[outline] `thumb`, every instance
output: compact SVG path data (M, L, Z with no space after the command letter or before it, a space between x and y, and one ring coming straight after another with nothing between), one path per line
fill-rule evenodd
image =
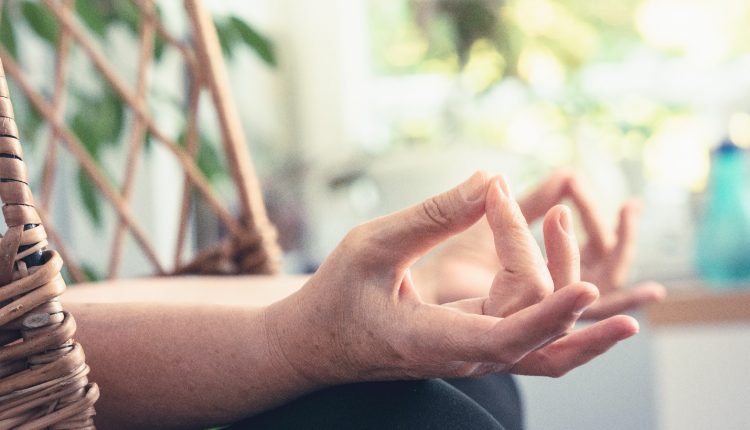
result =
M369 252L374 254L371 259L379 264L391 264L400 269L408 268L417 259L441 242L473 225L484 214L485 200L488 182L487 173L478 171L463 183L441 194L427 199L419 204L384 217L376 219L359 227L365 236L363 241Z

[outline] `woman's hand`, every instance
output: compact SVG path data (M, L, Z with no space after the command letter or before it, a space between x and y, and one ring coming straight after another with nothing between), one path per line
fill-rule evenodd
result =
M578 251L566 220L567 210L561 206L550 210L545 220L549 232L546 247L550 260L549 267L545 265L540 251L530 234L520 210L501 178L488 179L480 172L458 187L413 207L359 226L352 230L301 290L266 309L266 331L270 346L281 367L313 387L356 381L467 376L498 372L559 376L599 355L619 341L635 334L639 327L631 317L615 316L575 332L570 331L584 310L596 301L599 292L595 286L579 281ZM495 233L496 256L502 263L493 280L484 285L485 297L465 300L441 306L423 303L410 270L415 261L436 245L475 224L486 212Z
M569 197L578 211L587 235L587 242L581 249L581 279L596 284L601 294L599 300L587 309L582 317L586 319L600 319L662 300L666 291L659 283L645 282L630 288L625 288L634 250L638 206L636 202L628 202L621 208L619 223L614 233L606 229L592 201L590 193L586 191L577 176L569 172L560 172L553 175L533 191L518 201L522 212L529 224L540 218L554 205ZM449 241L445 247L418 269L417 278L423 278L424 289L423 293L428 299L438 302L451 301L485 294L485 286L497 270L498 262L493 250L493 238L497 233L491 225L483 220L462 234Z

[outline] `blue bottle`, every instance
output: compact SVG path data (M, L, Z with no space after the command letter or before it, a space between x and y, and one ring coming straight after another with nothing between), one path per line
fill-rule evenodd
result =
M699 274L707 280L712 287L725 288L743 285L750 286L750 175L745 151L729 141L725 141L712 153L711 168L705 210L697 228L696 255L696 266Z

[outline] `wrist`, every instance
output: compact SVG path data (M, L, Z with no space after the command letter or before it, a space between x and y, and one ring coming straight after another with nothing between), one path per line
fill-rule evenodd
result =
M294 358L290 352L290 346L297 342L297 333L291 331L290 327L296 326L289 320L296 314L287 310L288 302L295 294L268 306L263 310L263 329L268 352L268 358L275 372L278 380L297 388L302 392L309 392L320 388L324 385L310 378L298 368ZM296 339L291 339L292 335Z
M299 291L265 308L264 324L267 342L269 346L270 358L290 382L308 391L312 391L332 385L348 382L352 379L345 371L347 367L338 365L336 358L335 345L332 345L330 333L321 323L322 319L320 315L314 315L309 309L323 309L312 305L308 298L303 298L303 292Z

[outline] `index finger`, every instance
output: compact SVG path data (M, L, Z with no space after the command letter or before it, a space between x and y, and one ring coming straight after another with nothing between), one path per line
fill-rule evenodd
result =
M566 170L556 172L530 193L518 201L521 209L528 222L532 222L541 217L556 204L560 203L566 197L570 198L581 216L582 222L590 243L598 253L605 250L608 242L608 236L595 204L592 200L591 194L582 184L574 172Z
M524 216L529 224L545 215L548 210L557 204L561 202L569 182L573 174L568 171L558 171L552 175L528 194L518 200L519 205Z
M619 222L616 233L616 242L607 258L606 265L608 274L609 286L614 288L622 286L626 282L629 270L635 253L636 231L637 213L640 206L637 201L631 200L621 208Z
M507 183L499 176L491 181L486 198L486 216L493 234L496 253L501 267L492 285L487 304L488 315L504 316L537 302L553 291L553 282L538 244L531 233L519 206L510 194Z
M587 190L575 176L571 176L569 180L566 194L571 198L581 217L583 227L587 235L589 245L599 252L604 252L607 248L610 241L609 235L604 227L600 214L595 205L592 198L591 192Z

